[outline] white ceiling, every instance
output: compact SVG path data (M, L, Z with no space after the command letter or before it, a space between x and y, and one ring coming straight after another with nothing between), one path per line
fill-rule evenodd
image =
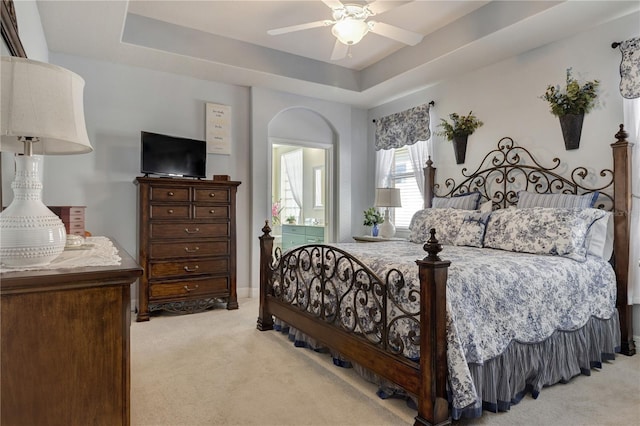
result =
M380 2L393 4L393 8L369 19L397 26L424 35L423 41L415 46L408 46L373 33L367 34L361 42L351 48L351 57L336 61L329 60L335 41L329 26L274 36L267 35L267 30L331 18L331 9L321 1L171 1L141 0L79 1L37 0L38 8L50 51L139 66L237 85L264 87L369 108L428 86L456 73L462 73L521 53L639 10L640 1L434 1L428 0ZM348 1L352 4L366 2Z
M326 3L318 1L182 1L177 8L176 2L142 0L130 2L127 12L269 48L316 60L332 63L329 58L336 38L331 34L331 27L321 27L275 36L268 35L266 30L332 18L332 11ZM425 35L485 5L488 1L379 1L375 3L393 4L393 8L371 19L390 24ZM369 66L401 48L403 44L375 34L370 34L352 49L352 57L334 63L339 66L360 70ZM367 4L362 1L345 1L346 4Z

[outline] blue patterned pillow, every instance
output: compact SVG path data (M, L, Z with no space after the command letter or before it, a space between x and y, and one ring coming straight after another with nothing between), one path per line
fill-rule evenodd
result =
M582 195L566 194L541 194L524 191L519 191L518 196L517 208L547 207L552 208L574 208L583 209L593 207L599 195L598 190L591 193Z
M469 210L477 210L481 194L481 193L477 191L469 193L456 195L452 197L433 197L432 202L432 208L449 208Z
M479 213L481 212L475 212L466 215L454 242L454 244L460 246L483 247L483 242L487 223L492 212Z
M446 245L451 245L453 244L465 217L468 213L468 211L450 208L441 208L439 209L425 209L417 211L413 216L409 228L410 232L409 237L409 241L417 243L425 243L430 237L430 229L435 227L436 233L436 237L441 244Z
M534 208L497 210L492 213L486 228L484 247L520 252L555 255L565 257L579 261L585 261L587 253L585 241L588 230L596 220L602 218L606 212L598 209L561 209L536 207Z

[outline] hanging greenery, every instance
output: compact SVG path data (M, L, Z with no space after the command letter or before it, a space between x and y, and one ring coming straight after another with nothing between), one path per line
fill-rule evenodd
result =
M459 114L455 113L450 114L449 117L452 122L450 123L444 119L441 119L441 123L438 127L442 128L442 130L436 133L441 136L445 136L451 142L456 136L464 136L472 134L478 128L485 124L481 121L470 111L468 115L464 116L460 116Z
M563 116L569 114L587 114L594 106L598 95L597 90L600 83L598 80L588 81L581 86L576 79L572 77L572 68L566 69L566 86L563 91L559 85L554 86L550 84L547 88L545 93L541 98L547 101L551 108L551 113L556 116Z

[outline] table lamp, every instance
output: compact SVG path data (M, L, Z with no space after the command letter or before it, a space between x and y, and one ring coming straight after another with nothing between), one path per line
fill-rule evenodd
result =
M380 228L380 236L384 238L392 238L395 234L395 227L390 218L389 212L389 208L394 207L401 207L401 198L400 189L394 188L376 188L374 207L385 207L385 219Z
M5 268L17 268L47 265L65 250L66 231L61 219L45 206L42 200L42 183L39 176L40 157L33 155L55 155L87 153L92 151L85 124L83 105L84 80L75 73L54 65L17 57L2 56L1 61L1 92L0 151L15 152L15 179L12 184L14 199L0 215L0 261Z

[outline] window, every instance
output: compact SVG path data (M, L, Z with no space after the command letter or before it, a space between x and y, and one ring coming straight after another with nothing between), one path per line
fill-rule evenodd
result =
M408 228L412 217L415 212L423 208L423 198L416 181L414 169L409 156L408 146L393 150L393 160L389 182L391 187L399 188L401 191L401 197L402 207L392 209L392 220L397 228Z
M281 204L282 209L280 217L282 222L287 223L287 218L294 217L296 222L299 220L301 211L300 205L296 201L295 191L297 189L298 195L302 192L300 188L296 188L294 186L302 187L302 169L303 165L302 158L302 150L296 150L282 154L281 161L280 186ZM293 181L290 180L290 176L293 177Z

